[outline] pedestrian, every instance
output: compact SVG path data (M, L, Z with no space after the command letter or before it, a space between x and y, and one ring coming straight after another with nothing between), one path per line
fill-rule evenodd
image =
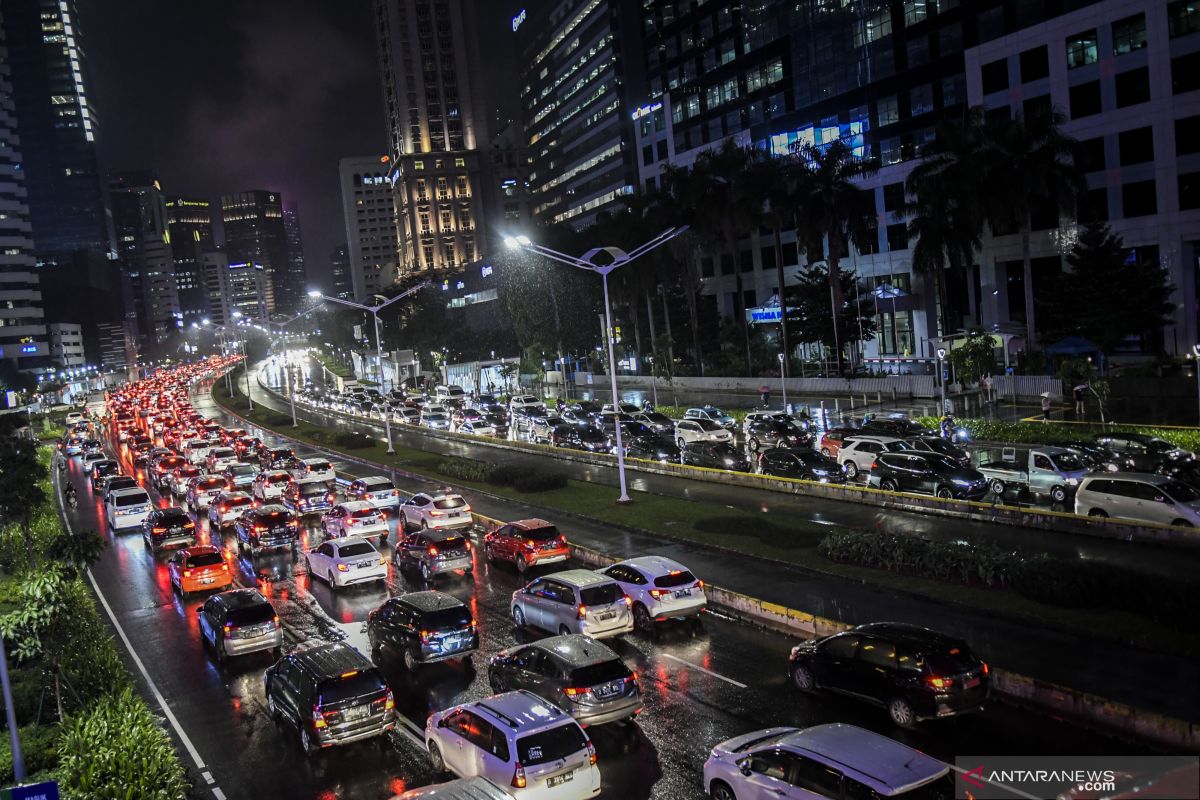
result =
M1075 403L1075 414L1078 416L1083 416L1085 411L1085 401L1086 393L1089 388L1087 384L1079 384L1074 387L1073 391L1073 395Z
M769 408L770 400L770 387L766 385L762 385L760 388L761 399L763 408Z
M1050 398L1049 393L1043 393L1041 401L1042 419L1043 424L1049 423L1052 404Z

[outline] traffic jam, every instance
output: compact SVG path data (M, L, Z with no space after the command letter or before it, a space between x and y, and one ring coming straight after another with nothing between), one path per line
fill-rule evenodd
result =
M629 770L665 749L646 717L672 714L675 692L692 699L705 679L732 693L748 685L717 673L710 653L691 661L697 641L758 636L708 610L703 579L672 557L648 553L593 570L574 564L566 524L535 517L497 521L479 516L470 498L448 487L402 492L394 477L336 463L336 454L302 453L267 433L206 417L192 405L205 383L233 362L217 358L165 370L106 393L104 407L92 416L74 415L59 446L60 482L91 497L114 547L139 537L157 582L186 613L196 655L244 683L243 661L261 666L261 686L244 688L260 699L281 747L326 770L373 743L418 765L389 780L390 794L425 798L428 784L450 781L441 797L532 798L650 797L650 786L671 764ZM736 798L789 797L953 797L955 775L946 762L926 753L927 737L959 736L937 730L988 711L989 667L965 641L904 622L879 621L781 648L782 657L763 668L773 677L768 704L817 703L813 725L761 727L762 715L740 714L737 728L700 743L705 755L661 796ZM295 605L323 620L318 637L289 630ZM697 730L673 730L672 739L706 735L710 725L687 723ZM668 676L667 663L682 665L682 675Z

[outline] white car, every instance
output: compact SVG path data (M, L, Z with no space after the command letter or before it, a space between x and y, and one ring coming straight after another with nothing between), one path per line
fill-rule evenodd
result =
M213 442L205 439L191 439L183 446L182 455L191 463L198 466L206 466L206 463L208 454L213 447Z
M418 493L400 505L401 527L406 530L425 528L452 528L468 526L473 522L470 505L461 495L449 493Z
M284 470L267 470L258 473L251 486L251 492L255 500L261 503L267 503L277 501L281 499L291 479L289 473Z
M536 396L532 395L515 395L510 399L509 406L510 410L521 410L531 413L545 410L544 404L542 400Z
M419 410L415 408L403 407L395 410L392 415L392 421L404 424L418 425L421 415Z
M389 529L386 517L370 503L365 501L350 501L337 504L323 515L321 525L327 538L344 538L355 536L362 538L378 537L381 544L389 536Z
M391 511L397 508L400 502L398 492L393 482L388 478L381 476L369 476L352 481L347 490L346 494L349 499L363 500L371 503L376 508Z
M236 518L253 505L253 498L248 493L240 491L224 491L208 503L208 518L211 526L218 529L233 523Z
M140 528L153 509L149 496L143 488L129 488L115 491L109 494L105 502L105 513L109 527L115 531L130 528Z
M775 410L768 410L752 411L747 414L742 423L742 433L748 433L750 428L753 423L767 420L778 417L788 417L787 411L780 409Z
M252 464L239 462L229 466L222 473L235 489L250 491L255 478L259 471L256 466Z
M860 473L869 474L877 456L881 453L914 449L910 444L898 438L882 436L860 436L846 439L837 453L837 460L842 466L848 478L853 481Z
M307 554L306 559L309 575L325 581L333 590L354 584L386 580L388 571L387 560L369 541L356 537L326 541Z
M200 468L189 464L189 465L178 467L168 474L167 481L168 487L172 495L176 497L183 498L187 493L188 485L192 479L202 474Z
M433 713L427 720L424 735L434 772L448 771L459 777L484 777L501 786L520 800L584 800L598 796L601 790L601 779L594 746L580 725L564 711L527 691L514 691L480 699Z
M457 429L457 432L470 435L494 437L498 435L496 428L491 424L481 419L473 421L470 420L462 422Z
M82 422L86 422L86 418L83 412L77 411L67 413L65 420L65 424L68 426Z
M713 421L731 430L735 429L736 423L733 417L719 408L712 406L688 408L684 415L684 419L705 419Z
M450 426L450 417L446 412L432 411L427 408L422 410L418 424L419 426L437 430L449 430Z
M671 559L660 556L642 556L615 563L600 572L615 581L632 601L634 621L637 628L644 631L652 630L654 623L675 618L684 618L698 615L708 605L701 581L683 565Z
M731 443L734 435L727 429L714 421L706 419L682 419L675 424L675 441L680 448L695 442L710 442Z
M327 459L318 457L309 457L311 458L296 459L290 466L288 471L297 482L306 482L319 481L327 483L333 483L336 477L334 468Z
M207 471L212 474L222 473L226 468L238 463L237 454L231 447L212 447L206 457Z

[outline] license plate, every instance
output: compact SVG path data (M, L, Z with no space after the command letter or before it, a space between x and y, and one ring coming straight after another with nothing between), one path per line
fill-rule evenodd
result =
M573 771L565 773L547 779L546 784L548 788L552 788L570 781L573 780Z
M367 708L363 706L348 708L344 713L344 717L348 720L357 720L367 715Z
M447 516L452 518L455 517L459 517L461 512L453 511L452 512L448 512Z
M684 589L675 592L674 595L675 598L683 598L691 596L691 589Z
M980 685L981 681L980 677L975 677L967 680L965 684L965 688L969 689L974 688Z
M595 690L595 693L598 698L607 698L616 694L618 690L618 685L607 685L609 686L600 687Z
M202 584L210 584L216 581L215 580L214 578L203 578L198 581Z
M372 566L373 562L369 561L362 561L364 562L359 562L355 564L355 568L363 569L368 568Z
M606 613L598 614L598 619L604 621L610 620L615 617L615 613L611 612Z

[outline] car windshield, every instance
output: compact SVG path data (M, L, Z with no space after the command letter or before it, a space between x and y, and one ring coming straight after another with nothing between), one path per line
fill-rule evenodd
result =
M192 567L200 567L217 566L221 565L223 561L219 553L202 553L188 556L187 561L187 566Z
M447 510L460 508L466 505L465 500L458 496L451 496L436 500L433 504L436 509L443 510Z
M459 629L469 626L472 620L469 610L464 606L445 608L423 613L421 617L421 628L438 631Z
M659 576L654 579L654 586L661 588L672 588L691 584L696 581L694 574L687 570L674 571L666 575Z
M548 541L557 538L559 534L555 526L544 526L521 531L517 531L518 535L523 535L526 539L536 541Z
M255 470L253 466L249 464L237 464L239 465L234 465L228 468L231 475L237 476L250 475L255 474Z
M323 707L335 705L386 692L387 686L374 668L363 671L350 671L338 677L324 680L318 688L319 699L318 704Z
M307 496L324 496L328 491L324 485L320 483L309 483L300 485L300 494Z
M1086 469L1082 461L1076 453L1061 453L1053 456L1052 462L1059 471L1080 471Z
M143 492L124 494L115 496L115 505L119 507L125 507L149 503L149 498L147 494Z
M181 525L191 521L189 516L181 510L176 509L163 512L162 516L160 517L159 522L165 525Z
M316 471L325 471L331 469L331 466L328 462L320 461L310 462L307 465L309 470Z
M613 660L574 669L571 674L571 681L576 686L594 686L624 679L630 675L630 671L620 659Z
M614 582L587 587L580 590L580 600L585 605L608 605L619 601L625 596L619 585Z
M369 544L364 541L359 543L353 543L341 546L338 550L339 557L344 558L348 558L359 557L376 553L375 549Z
M518 760L521 765L528 767L565 759L585 748L586 742L584 735L578 724L572 721L557 727L517 739Z
M1163 484L1163 488L1175 501L1183 503L1193 503L1200 499L1200 492L1189 485L1175 479L1171 479Z

